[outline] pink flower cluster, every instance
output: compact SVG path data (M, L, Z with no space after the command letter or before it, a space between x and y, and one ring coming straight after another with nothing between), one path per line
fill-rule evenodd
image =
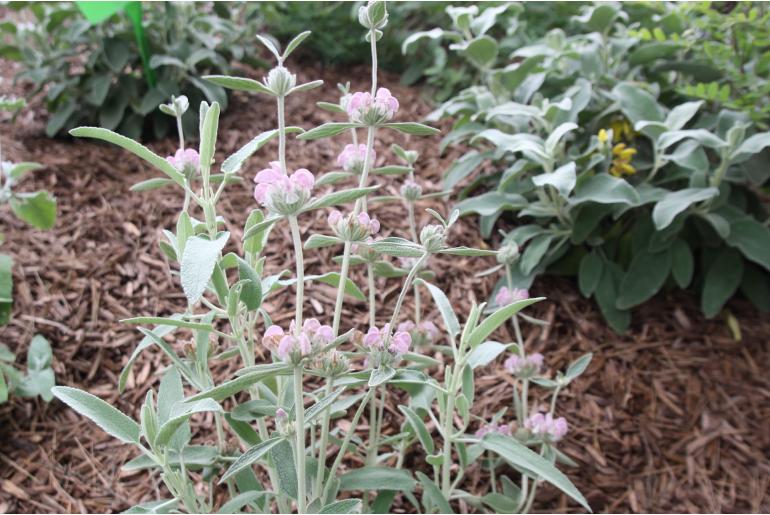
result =
M517 355L510 356L504 363L504 367L512 374L518 376L530 376L538 374L543 364L544 358L542 354L539 353L535 353L530 355L522 357Z
M505 306L517 301L524 300L529 298L529 291L525 289L513 288L512 290L504 286L499 289L499 290L495 296L495 304L499 307Z
M261 170L254 179L255 184L254 197L257 202L270 209L277 207L294 205L300 201L309 199L315 180L313 174L306 169L298 169L290 176L283 171L278 161L272 161L269 168Z
M557 441L564 437L568 431L568 425L566 419L562 417L555 418L550 414L535 413L526 420L524 426L535 435L553 442Z
M483 424L475 433L475 437L482 438L486 435L492 433L497 433L506 436L511 436L511 429L510 425L502 424L498 424L495 422L491 422L487 424Z
M390 92L387 88L378 88L374 97L368 92L355 92L349 99L346 106L347 113L353 122L374 125L386 122L393 118L399 107L399 102Z
M381 227L379 221L375 218L370 217L367 212L360 212L355 216L352 214L345 216L338 210L332 210L328 216L327 220L336 235L346 241L363 241L375 234L378 233Z
M366 152L367 146L364 144L355 145L347 144L337 158L337 165L341 167L344 171L356 173L360 173L363 169L364 164L366 157ZM376 154L373 148L370 155L370 163L373 163L376 158Z
M435 324L429 320L424 320L418 324L416 324L410 320L405 321L407 322L401 322L398 326L398 331L403 331L408 333L417 332L428 337L429 340L435 340L439 336L439 331Z
M263 337L263 344L270 349L274 349L279 358L286 361L296 357L302 358L311 354L314 347L325 346L332 342L334 338L332 327L321 324L316 318L306 319L303 324L302 329L297 336L293 320L290 325L289 332L285 333L281 327L273 325L267 329Z
M174 155L166 157L166 160L175 168L181 172L197 172L200 165L200 156L196 150L189 148L187 149L178 149Z
M380 330L375 327L371 327L363 339L363 344L371 350L383 350L384 346L385 340L390 332L390 324L385 324ZM408 352L412 342L411 336L408 332L399 330L390 338L387 350L398 357Z

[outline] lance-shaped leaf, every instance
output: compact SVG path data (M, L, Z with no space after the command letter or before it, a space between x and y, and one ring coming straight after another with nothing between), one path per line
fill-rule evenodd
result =
M121 394L124 390L130 373L136 360L141 352L145 349L153 345L155 340L149 336L145 336L140 342L134 350L128 361L121 372L118 383L118 389ZM166 335L175 330L174 326L166 324L162 325L159 325L152 329L152 331L159 339ZM177 314L172 316L177 318L177 320L181 318L181 315Z
M335 245L343 243L343 240L335 236L324 235L320 234L312 234L306 241L303 246L306 250L326 247Z
M552 173L546 173L538 175L532 178L533 183L537 186L541 187L549 185L556 189L562 197L567 198L576 185L577 178L576 173L576 166L574 161L560 167Z
M415 279L415 285L423 285L429 290L439 310L447 330L453 337L460 333L460 324L449 300L443 291L435 285L421 279Z
M166 326L199 330L212 330L212 324L187 321L180 318L182 314L176 314L169 318L159 317L135 317L133 318L120 320L121 323L135 324L139 325L154 324L158 324Z
M305 132L298 137L298 139L305 140L311 140L335 136L344 132L350 129L363 128L364 125L353 123L329 122Z
M403 238L391 237L387 237L369 244L368 247L379 253L400 257L422 257L425 253L423 247Z
M359 490L394 490L410 492L415 489L416 482L406 470L382 467L362 467L354 470L340 476L340 491Z
M302 212L331 207L352 202L377 190L379 185L360 188L354 188L330 193L312 201L302 210Z
M401 175L409 173L412 169L411 167L398 165L392 165L388 166L385 166L372 169L370 173L377 175Z
M361 512L361 500L356 498L351 498L339 501L328 504L320 509L318 513L321 514L352 514Z
M373 388L387 382L389 380L396 374L396 370L391 367L387 366L381 366L376 369L372 369L368 384L369 388Z
M268 230L274 224L283 218L283 216L277 215L273 215L263 220L253 224L245 231L241 241L246 241L253 237L261 234Z
M264 84L258 81L252 79L228 76L220 75L209 75L207 76L203 76L203 79L228 89L234 90L245 91L253 93L262 93L274 96L274 92Z
M309 427L315 419L323 413L323 411L332 406L340 395L347 389L344 387L339 388L330 394L324 397L305 411L305 416L304 420L306 427Z
M576 501L588 511L592 511L585 498L577 489L567 477L548 461L511 437L498 434L488 434L482 440L480 444L484 449L494 452L511 463L525 470L534 478L539 477L547 481Z
M188 398L185 402L194 402L199 400L208 398L213 399L219 402L248 388L252 385L278 375L289 375L292 370L290 366L282 363L276 364L271 364L262 369L244 374L234 379L221 384L210 389L199 393Z
M716 188L710 187L708 188L687 188L677 191L668 193L657 203L653 209L653 219L656 229L660 231L670 225L678 214L684 211L692 204L710 199L718 195L720 191Z
M238 172L242 167L244 162L258 150L279 134L279 130L276 129L264 132L254 138L225 160L221 167L221 171L226 174ZM291 126L285 128L286 133L300 133L304 130L299 127Z
M236 459L220 480L220 484L224 482L245 468L256 462L282 441L284 441L284 437L275 437L259 443L249 449Z
M498 252L494 250L469 248L470 247L454 247L442 249L438 253L445 254L463 256L481 257L485 257L496 256Z
M130 191L135 192L141 192L154 190L163 187L174 184L174 180L163 178L152 178L136 183L130 187Z
M221 232L214 241L200 236L192 237L187 241L182 259L180 272L182 287L190 305L194 304L201 298L212 275L216 263L229 237L230 232Z
M340 105L327 102L318 101L320 102L316 102L317 107L324 110L334 113L344 114L347 112Z
M426 136L435 135L441 133L438 129L418 123L412 122L397 122L395 123L390 123L384 124L384 127L393 129L405 134L420 136Z
M339 287L341 275L337 272L328 272L320 275L306 275L304 278L305 281L318 281L335 287ZM360 301L366 301L366 297L357 285L347 276L345 284L345 293ZM278 281L280 284L286 286L291 285L296 283L296 278Z
M179 427L189 419L193 414L203 412L221 412L222 408L217 402L211 399L204 399L194 402L178 402L172 409L171 418L162 425L155 440L155 444L161 447L166 445Z
M80 127L70 131L71 135L77 137L85 137L102 140L119 146L143 159L165 174L177 184L184 187L185 177L176 168L163 158L154 153L146 147L135 141L106 129L95 127Z
M468 343L471 349L482 343L491 334L499 327L522 309L528 306L545 299L543 297L525 299L514 302L498 309L486 318L477 326L472 331L468 336Z
M401 404L398 408L405 416L409 424L420 441L423 447L428 454L433 454L435 451L435 446L430 432L421 417L413 410L409 407Z
M93 421L107 433L125 443L140 444L140 427L135 421L101 399L89 393L70 387L58 386L51 389L53 395L79 413Z

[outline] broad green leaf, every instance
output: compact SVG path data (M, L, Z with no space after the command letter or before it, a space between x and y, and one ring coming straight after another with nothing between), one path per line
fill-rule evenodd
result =
M490 157L487 153L483 153L473 150L453 162L449 169L444 174L444 189L451 190L457 184L473 172Z
M187 241L181 263L181 269L180 273L182 286L189 304L193 305L201 298L206 289L222 250L229 239L229 232L222 232L214 241L201 236L192 237Z
M182 461L178 452L171 450L168 454L168 461L170 466L177 468L180 466L180 461L184 463L186 469L191 470L197 470L214 465L219 455L219 451L216 447L208 446L193 445L185 447L182 453ZM143 454L125 463L121 468L121 470L128 472L159 467L159 465L146 455Z
M237 173L242 167L244 162L263 146L280 133L276 128L262 133L258 135L234 153L224 160L221 166L222 173Z
M241 287L240 297L240 301L244 303L248 311L254 311L260 307L263 299L262 286L261 278L255 269L246 261L238 256L237 259L238 263L239 281L248 281Z
M745 263L743 277L741 287L742 292L761 312L766 313L770 312L770 280L765 272L758 267L750 263Z
M622 310L634 307L649 299L660 290L669 274L671 269L671 252L668 250L652 253L645 249L635 255L620 285L620 289L616 304L617 308Z
M680 239L674 241L671 247L672 262L671 267L672 276L680 288L686 288L690 283L692 279L694 271L694 260L692 252L688 243Z
M468 365L473 369L480 367L486 366L494 360L510 346L494 341L485 341L471 351L468 357Z
M202 125L202 130L200 136L199 152L200 158L200 166L204 169L210 169L214 156L216 144L218 129L220 110L220 105L215 101L206 112Z
M736 221L731 224L730 234L727 240L728 245L738 248L746 258L760 265L770 272L770 229L754 219L748 217Z
M409 424L421 443L425 451L429 454L433 454L435 450L433 439L429 431L422 418L409 407L408 406L400 405L398 407L405 416Z
M392 490L411 492L416 488L416 482L406 470L382 467L377 467L371 466L356 469L344 474L340 478L340 491L360 490L365 491Z
M578 185L573 196L570 200L571 204L576 205L586 202L594 202L602 204L610 204L621 203L634 205L639 203L640 199L639 195L633 187L623 179L610 176L606 174L600 174L592 177Z
M553 155L561 139L568 133L578 128L577 124L570 122L565 122L555 128L545 141L544 146L546 153Z
M762 150L770 145L770 132L764 132L762 133L754 134L745 140L733 153L731 159L734 162L741 162L746 160L753 155L758 153Z
M278 477L278 490L283 494L293 499L297 499L297 478L294 457L292 450L292 444L283 438L279 443L270 449L270 457Z
M222 408L218 403L211 399L204 399L194 402L178 402L172 409L171 414L171 418L161 426L155 441L156 445L163 447L169 442L179 428L188 421L191 416L196 413L207 412L221 412Z
M464 55L476 66L480 68L488 68L492 66L497 58L499 49L496 41L489 36L484 35L474 39L467 44L463 51Z
M508 305L501 307L482 321L478 326L476 326L468 336L468 346L472 349L484 342L488 336L504 323L509 320L522 309L535 303L545 299L544 297L526 299L514 302Z
M20 219L39 229L45 230L50 229L55 225L56 219L56 201L50 193L46 191L39 191L34 193L26 193L14 194L10 200L10 206L16 216Z
M282 363L272 364L261 370L246 373L232 380L226 382L207 390L201 392L186 399L186 402L194 402L203 399L209 398L220 402L227 398L248 388L252 385L270 378L280 375L289 375L291 372L291 367Z
M481 441L480 445L485 449L495 453L511 463L526 470L534 477L539 477L549 482L589 511L592 511L584 497L564 474L557 469L549 462L539 455L510 437L498 434L488 434Z
M57 386L50 389L54 396L69 406L78 413L93 421L107 433L125 443L140 444L140 427L136 422L109 404L94 395L74 388L62 386Z
M724 305L737 290L741 282L743 274L743 260L740 254L734 249L728 247L723 249L711 265L705 275L701 301L701 305L704 315L708 318L716 316L721 310Z
M525 249L521 257L519 264L519 268L524 275L529 275L540 265L543 258L545 256L554 237L552 234L541 234L532 239Z
M594 252L590 252L584 256L581 260L578 271L578 282L579 288L583 296L590 297L596 289L599 283L602 274L603 262L601 258Z
M708 188L686 188L678 191L667 193L663 199L656 203L653 209L653 219L656 229L660 230L664 229L670 225L678 214L684 211L692 204L713 198L719 194L719 189L710 187Z
M486 216L493 215L502 210L515 210L524 208L528 205L528 201L522 195L514 193L504 193L497 191L490 191L475 197L468 198L455 205L454 209L458 210L461 216L471 213L476 213L482 216Z
M163 158L154 153L146 147L126 137L106 129L95 127L79 127L70 131L70 134L75 137L85 137L102 140L119 146L143 159L165 174L176 183L181 186L184 186L185 180L183 175L176 168Z
M643 121L657 121L662 122L665 118L664 111L651 94L629 83L620 83L612 91L613 96L617 99L624 114L634 124Z
M302 32L293 38L287 45L284 52L282 57L284 61L307 37L311 35L311 31L307 30Z
M622 272L615 263L605 262L603 269L601 278L596 288L595 295L597 302L603 315L615 332L622 333L627 329L630 323L630 313L626 310L621 310L616 307L619 285L623 277Z
M396 375L396 370L391 367L382 365L377 368L372 370L370 377L368 381L368 387L373 388L387 382Z
M565 373L564 379L569 382L580 376L586 369L590 363L592 359L593 355L592 353L587 353L571 363L567 369Z
M556 189L562 197L567 198L574 188L577 180L576 171L576 166L574 161L560 167L552 173L544 173L533 177L532 180L535 185L541 187L548 185Z
M281 442L286 442L284 438L279 436L264 441L252 447L238 457L227 470L220 480L220 484L224 482L245 468L250 466L259 460L273 448Z

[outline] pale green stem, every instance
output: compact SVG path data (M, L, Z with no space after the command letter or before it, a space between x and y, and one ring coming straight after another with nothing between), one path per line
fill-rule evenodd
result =
M387 348L395 326L404 299L409 288L410 288L417 273L429 255L428 253L424 253L418 260L409 272L395 305L394 311L390 320L389 325L390 330L387 333L383 342L383 348Z
M297 219L295 215L290 215L288 219L291 230L295 254L297 279L296 288L295 328L296 335L298 336L302 325L304 294L304 265L302 244Z
M442 493L447 500L451 496L452 484L450 475L452 462L451 459L453 414L455 397L454 397L456 386L456 378L458 371L452 369L449 384L448 394L446 396L446 408L443 415L444 421L444 457L442 465Z
M295 421L295 433L296 437L295 446L296 450L297 498L297 505L298 513L302 514L306 512L306 491L305 456L306 452L305 445L304 412L302 367L299 365L294 368L294 401L296 418Z
M367 263L368 294L369 298L369 327L375 327L376 325L375 285L373 265L371 263Z
M365 397L351 420L350 429L345 436L331 468L324 489L324 497L327 497L330 492L332 483L336 475L337 470L339 467L352 437L365 408L372 396L374 391L373 389L369 389Z
M279 137L279 162L282 170L286 173L288 173L286 162L286 138L284 104L284 96L278 96L277 99L278 123Z
M376 95L377 83L378 57L377 54L375 31L373 28L370 32L370 43L372 62L372 79L371 94L373 98Z
M419 287L416 283L413 287L414 291L415 309L415 325L419 325L421 321L421 299Z
M324 470L328 448L329 427L331 410L327 408L324 412L320 431L320 435L318 459L318 463L316 476L315 491L317 496L321 496L324 476ZM325 396L331 395L333 388L334 377L329 377L325 386Z
M338 288L333 319L333 333L335 338L338 336L344 298L345 284L347 279L350 261L351 246L352 246L351 242L347 241L344 243L343 256L340 273L340 282Z

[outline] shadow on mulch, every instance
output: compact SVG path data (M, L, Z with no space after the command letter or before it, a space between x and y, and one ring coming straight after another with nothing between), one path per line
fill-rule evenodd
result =
M704 320L693 298L681 293L662 295L637 310L634 328L623 337L610 332L593 303L582 298L572 282L547 277L534 285L533 293L551 299L532 308L533 314L552 322L548 328L527 330L528 348L543 352L554 371L589 350L595 357L589 369L561 398L557 411L568 418L571 430L561 448L581 465L566 471L597 512L769 512L768 477L770 470L770 380L765 367L769 362L770 321L738 299L728 306L741 322L744 341L735 343L721 320ZM139 358L125 395L116 395L117 376L139 339L136 329L119 323L120 319L138 315L165 315L184 309L184 297L157 245L161 229L173 227L180 200L176 191L162 190L134 195L128 186L153 175L146 165L122 150L87 141L49 140L42 137L41 112L30 109L15 128L2 124L4 154L12 159L40 161L47 167L22 185L29 189L44 187L57 194L60 218L54 231L33 231L3 212L3 229L7 240L1 249L14 255L15 300L13 322L0 330L0 340L12 347L22 361L32 334L42 333L53 343L57 383L84 388L135 416L147 388L155 386L165 362L159 354L148 350ZM157 497L159 480L146 473L121 473L120 465L134 456L134 450L120 444L61 404L15 399L0 408L0 512L114 512ZM272 102L236 93L219 132L217 162L255 135L276 125ZM436 258L437 283L445 290L459 313L466 313L471 302L487 299L496 278L473 276L493 263L488 259ZM458 148L438 156L438 138L416 139L383 132L378 145L378 164L382 164L393 141L420 150L419 175L425 191L440 191L442 171L462 153ZM240 240L242 223L254 205L248 180L276 153L273 143L251 160L243 173L246 183L229 189L222 206L235 242ZM479 372L475 413L486 418L511 402L512 381L498 363ZM289 98L289 122L311 128L330 117L313 107L315 101L337 98L338 73L324 70L325 87ZM345 139L300 144L289 152L290 166L328 172ZM402 101L401 120L418 119L430 110L415 90L398 86L395 76L382 79ZM279 226L273 232L267 260L274 271L292 265L288 228ZM333 309L334 290L314 283L309 288L308 315L327 318ZM404 209L396 203L372 208L387 233L403 234L406 230ZM577 507L553 488L544 487L535 511L578 511ZM475 219L462 219L449 238L453 245L482 246ZM293 316L293 292L286 290L273 297L266 307L279 324ZM398 282L379 280L378 294L384 322L397 295ZM308 274L328 269L333 249L307 252ZM473 467L461 487L471 492L485 489L489 476ZM364 327L364 306L348 301L342 323ZM300 220L304 230L326 231L325 213L315 213ZM212 419L201 418L194 437L212 444ZM159 155L171 154L174 144L170 140L151 145ZM424 455L414 450L405 463L422 466ZM393 403L388 408L394 432L401 420ZM450 206L434 200L423 205L445 212ZM384 192L397 192L398 181L384 180ZM366 72L362 69L353 85L365 89ZM221 366L222 379L233 372L234 363ZM353 270L353 279L365 285L360 270ZM410 504L395 504L394 511L409 511ZM427 316L440 319L431 305ZM422 212L419 222L428 223L430 217ZM514 337L502 330L499 339ZM404 312L411 312L411 297Z

